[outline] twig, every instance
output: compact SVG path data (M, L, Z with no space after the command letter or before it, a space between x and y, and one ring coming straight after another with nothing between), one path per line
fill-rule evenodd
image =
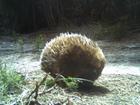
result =
M37 100L39 87L44 83L48 75L48 73L42 80L39 84L37 83L36 82L36 87L35 88L28 97L28 100L35 92L35 97L34 95L35 100Z
M42 95L49 92L55 88L56 87L56 83L55 85L43 92L39 93L38 94L38 95Z

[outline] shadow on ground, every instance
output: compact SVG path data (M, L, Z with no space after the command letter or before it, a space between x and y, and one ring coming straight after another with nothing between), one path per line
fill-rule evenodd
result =
M102 95L106 94L110 92L110 90L105 87L101 86L97 86L93 85L90 89L86 90L82 89L79 89L78 92L84 95Z
M77 92L81 94L82 95L104 95L110 92L111 91L107 88L102 86L99 86L87 83L85 84L79 84L79 88L75 91L74 92ZM68 90L68 92L72 92L73 91Z

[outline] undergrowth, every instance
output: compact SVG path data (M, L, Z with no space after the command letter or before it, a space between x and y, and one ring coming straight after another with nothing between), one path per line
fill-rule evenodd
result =
M45 84L47 87L51 87L55 85L56 84L60 85L58 86L65 88L63 87L70 89L70 90L74 90L78 88L79 87L78 84L80 81L79 79L71 77L67 77L67 78L61 75L58 79L57 77L55 78L51 77L53 76L48 75L47 80L46 78Z
M3 64L1 61L0 64L0 101L5 101L5 98L7 101L8 97L10 97L12 95L18 94L23 90L21 89L23 84L25 83L24 78L21 74L17 73L15 70L10 68L5 65L7 64Z

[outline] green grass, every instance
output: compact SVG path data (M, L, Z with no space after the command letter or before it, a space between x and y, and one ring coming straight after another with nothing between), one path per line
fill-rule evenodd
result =
M45 84L47 87L51 87L55 84L55 80L52 76L48 75L47 80L46 78Z
M69 89L74 89L74 90L78 88L78 80L74 79L76 78L69 77L67 78L65 78L64 81L66 85Z
M70 77L66 77L68 78L61 76L59 77L55 79L56 78L54 78L50 75L49 74L45 82L45 85L50 88L51 87L55 85L57 83L60 87L64 87L69 89L74 90L78 88L78 80L74 78Z
M7 100L9 96L13 95L18 94L20 93L22 89L21 89L23 84L25 83L24 78L21 74L17 73L15 70L8 67L4 64L3 65L0 61L0 101L4 100L3 101L6 99Z

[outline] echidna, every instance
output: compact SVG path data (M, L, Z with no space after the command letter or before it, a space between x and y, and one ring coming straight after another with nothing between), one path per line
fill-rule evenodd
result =
M60 36L58 36L51 40L50 42L46 43L46 45L42 52L41 57L41 69L47 73L51 72L51 75L55 77L57 75L55 74L60 74L66 77L70 76L71 77L81 78L95 81L100 75L104 67L105 63L105 57L102 51L97 44L87 37L80 34L68 33L61 33Z

